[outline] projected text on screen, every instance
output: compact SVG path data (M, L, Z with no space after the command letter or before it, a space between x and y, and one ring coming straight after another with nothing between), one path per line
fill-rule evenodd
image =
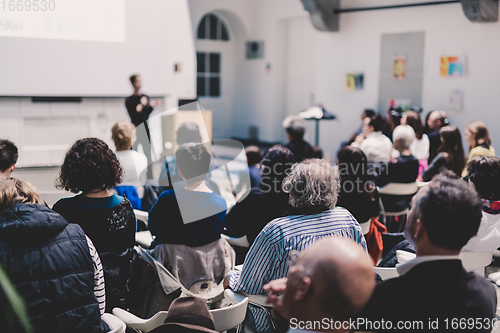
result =
M0 36L72 40L112 42L125 42L125 0L0 0Z

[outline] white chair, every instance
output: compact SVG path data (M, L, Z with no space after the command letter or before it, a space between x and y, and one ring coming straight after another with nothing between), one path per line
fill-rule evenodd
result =
M240 247L249 248L250 246L246 235L242 237L238 238L233 237L225 235L226 234L221 234L221 238L225 239L230 245L238 246Z
M233 292L227 289L224 293L224 298L228 306L223 308L210 310L214 320L215 330L219 332L226 331L237 326L243 322L245 318L248 302L248 298ZM120 308L114 308L112 313L127 325L133 328L140 330L144 332L148 332L163 324L169 311L161 311L157 313L152 317L148 319L142 319Z
M136 232L135 236L136 240L136 243L142 247L147 248L145 249L149 248L154 239L154 238L149 230L145 231Z
M361 227L363 234L364 235L368 234L369 230L370 232L371 223L372 223L370 218L368 221L360 223L359 224Z
M460 253L459 257L461 260L464 267L467 271L472 271L479 275L484 277L485 267L491 263L493 255L492 252L464 252L466 251Z
M104 313L101 317L102 320L108 325L110 329L109 333L124 333L126 330L126 325L122 320L115 316L108 313Z
M381 277L383 281L390 279L395 278L399 276L399 274L396 267L374 267L374 271Z
M379 193L383 195L404 196L410 195L414 195L418 191L419 187L417 183L413 182L414 183L390 183L385 186L378 188ZM384 210L382 212L384 216L398 216L407 214L409 210L407 207L405 210L398 212L388 212ZM382 199L380 199L382 205L381 206L383 209Z
M474 272L479 275L484 277L484 268L490 264L492 260L492 252L464 252L459 253L459 258L462 262L462 264L465 270ZM416 254L401 250L396 251L398 259L398 263L402 264L416 258Z
M148 222L149 216L148 212L134 209L134 213L137 219L144 222L147 226Z

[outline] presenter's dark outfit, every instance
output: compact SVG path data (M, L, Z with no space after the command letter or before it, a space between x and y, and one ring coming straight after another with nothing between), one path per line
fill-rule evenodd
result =
M141 127L136 130L136 140L132 148L132 149L137 151L139 143L143 148L145 154L148 160L147 177L149 179L153 178L151 165L152 161L151 156L151 147L150 134L148 125L147 121L150 115L153 111L153 107L149 103L150 98L146 95L143 94L139 95L132 95L127 98L125 102L126 107L132 123L137 127L144 123L144 127ZM146 97L148 100L147 104L143 106L141 113L137 111L137 107L141 102L141 97Z

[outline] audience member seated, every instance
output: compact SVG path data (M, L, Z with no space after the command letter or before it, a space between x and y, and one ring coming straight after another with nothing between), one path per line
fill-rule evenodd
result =
M216 333L212 315L210 312L204 299L196 297L181 297L173 301L168 311L164 324L149 332L152 333L189 333L193 332L208 333Z
M364 152L367 157L368 162L377 163L387 163L391 160L391 156L393 149L392 141L385 135L382 132L385 125L384 119L378 114L372 117L364 119L363 133L359 135L352 144L353 147L359 148Z
M281 217L292 208L288 202L289 199L288 194L283 191L282 184L283 180L295 161L293 153L288 149L280 145L276 145L267 151L262 161L262 177L260 180L260 187L252 188L247 197L232 208L227 215L225 220L226 226L225 234L237 238L245 236L251 246L255 239L265 226L269 222L276 218ZM238 258L238 262L243 262L246 251L243 253L238 252L242 258Z
M390 183L411 183L415 182L418 176L419 168L419 161L412 155L411 155L409 147L415 138L415 134L412 128L407 125L400 125L394 129L393 135L394 147L399 153L399 157L388 164L382 165L380 173L376 180L377 186L382 187ZM399 212L405 210L411 201L412 195L399 196L389 195L382 195L383 204L386 211L393 212ZM391 231L391 228L387 228Z
M365 109L361 115L361 123L359 127L355 133L351 136L347 142L343 142L341 148L342 148L353 143L355 140L363 131L364 120L367 118L371 118L372 117L376 114L374 110L369 109Z
M368 301L373 291L375 285L373 268L370 261L362 247L353 241L340 237L327 237L318 241L292 258L289 270L286 278L272 281L264 286L264 290L268 293L267 300L280 314L286 318L292 331L296 329L310 331L333 332L346 332L350 331L348 324L339 329L335 330L335 323L341 323L356 319L356 317ZM327 327L318 324L325 324L324 318L328 318Z
M361 226L367 243L368 251L374 262L376 264L382 252L383 246L381 233L387 232L385 226L377 220L380 212L379 198L379 194L375 185L371 179L372 175L369 168L365 154L358 148L347 146L340 150L338 154L338 159L340 175L340 190L337 205L347 209L355 218Z
M235 291L255 295L265 295L263 287L268 282L285 277L288 271L288 258L292 250L301 251L322 237L331 236L341 236L352 239L366 248L366 244L361 228L355 219L345 208L335 207L338 196L338 186L339 178L335 169L327 161L316 159L310 159L293 165L291 171L283 181L283 187L289 194L289 200L294 209L288 216L276 219L267 224L255 240L247 255L241 272L232 271L228 275L227 286ZM264 311L249 305L250 310L254 318L257 332L266 332L270 330L271 326Z
M256 146L250 146L245 149L250 177L250 184L251 188L258 187L260 184L261 175L261 171L260 164L262 160L262 155L260 149Z
M455 318L466 321L471 320L491 323L495 316L497 301L495 289L486 279L464 269L458 256L463 246L477 233L481 220L483 203L473 189L461 179L452 179L439 174L428 186L421 188L413 198L405 233L407 240L415 244L417 258L397 267L400 277L384 281L376 285L373 295L359 317L372 322L384 320L392 323L393 330L399 321L423 322L419 330L414 327L408 331L429 331L429 323L437 319L436 328L440 331L451 329L451 321ZM358 327L358 331L392 331L381 326ZM483 330L478 325L474 332L491 332L482 324Z
M31 324L35 332L106 332L110 330L100 317L104 312L106 298L101 263L95 248L80 226L67 222L63 217L46 207L41 197L31 185L13 178L0 179L0 262L26 304Z
M427 182L431 180L434 176L447 169L453 172L458 176L460 176L465 166L465 158L460 131L454 126L446 126L441 129L441 145L438 150L438 153L422 176L423 181Z
M122 195L126 194L134 209L141 209L141 199L143 195L143 186L145 182L146 173L144 172L148 166L148 160L145 155L131 149L136 139L135 130L135 126L131 123L123 120L116 123L112 128L112 138L116 148L115 154L117 157L123 169L123 179L117 188L118 194ZM142 173L144 177L140 177ZM141 182L140 178L144 178Z
M11 141L6 139L0 139L0 179L10 177L11 173L15 170L18 157L18 149L15 144Z
M432 111L428 116L427 123L428 130L426 133L429 139L430 144L429 149L429 154L428 163L432 162L438 153L438 149L440 148L441 144L440 130L449 124L447 117L446 112L441 110Z
M164 158L164 162L161 167L161 170L159 182L160 186L166 186L173 189L173 184L178 182L182 182L184 180L179 175L176 159L175 155L169 155ZM187 122L180 125L176 132L176 144L180 147L185 144L190 143L201 143L202 139L198 125L192 122Z
M468 177L468 181L476 190L483 202L482 218L477 235L472 238L465 246L462 250L471 251L493 251L500 247L500 158L493 156L476 156L467 164Z
M401 125L408 125L412 127L415 133L416 139L410 144L410 152L413 156L419 160L420 167L419 170L419 176L421 176L428 166L428 162L430 149L430 144L429 137L424 132L424 128L420 116L417 112L411 111L406 111L403 116L401 120Z
M468 158L467 163L471 161L474 157L479 156L495 156L495 149L491 145L491 141L488 130L483 122L479 121L475 121L467 125L465 131L465 138L469 145L469 154ZM463 169L462 176L463 177L467 176L467 169Z
M315 152L312 146L307 142L303 139L306 129L306 120L297 115L287 116L283 122L283 126L286 131L286 135L288 142L285 146L287 148L293 153L297 162L299 162L305 159L314 158L315 156Z
M116 156L106 143L96 138L87 138L76 141L66 154L57 182L57 187L75 193L82 192L78 195L70 198L64 198L55 203L53 209L64 217L68 222L79 224L94 244L102 260L106 280L107 310L117 307L127 308L125 296L127 280L130 276L129 263L132 257L135 243L136 219L131 204L126 198L113 194L110 190L122 181L123 171Z
M397 126L401 125L401 120L403 115L404 109L400 106L393 106L388 109L387 113L387 117L385 119L385 125L383 130L381 132L392 140L392 135L394 130Z
M205 179L210 167L211 156L203 144L199 143L188 143L181 146L176 152L176 163L179 175L185 182L185 188L174 190L168 190L162 193L149 213L149 219L148 228L156 238L152 246L159 244L180 244L192 247L204 246L219 240L223 230L227 207L225 200L207 187Z

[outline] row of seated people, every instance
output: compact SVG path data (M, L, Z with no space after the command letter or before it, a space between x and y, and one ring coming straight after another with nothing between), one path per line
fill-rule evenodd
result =
M465 156L460 131L457 127L449 125L446 113L438 110L429 113L426 122L427 131L425 131L420 115L413 111L406 111L402 113L398 113L399 117L391 117L392 130L386 136L384 132L387 128L387 121L379 114L365 111L362 118L363 124L361 133L357 135L351 145L360 148L366 155L369 163L397 163L406 164L407 171L411 168L411 174L413 179L415 160L419 163L418 177L424 181L429 181L444 168L452 171L459 176L467 176L466 163L471 161L474 156L494 156L495 152L487 129L484 123L480 121L475 121L468 124L465 130L465 138L469 145L469 152L467 160ZM399 126L410 126L412 131L407 128L403 129ZM399 178L404 172L395 172ZM397 140L401 141L398 148Z
M117 240L116 248L109 244L96 247L101 255L112 254L110 261L111 265L116 265L120 258L133 244L133 235L135 231L135 218L126 219L127 213L132 211L127 199L110 193L109 189L119 183L120 167L115 156L103 142L97 139L83 139L74 144L66 156L59 179L59 187L83 193L76 197L62 200L54 206L54 210L59 211L67 220L81 225L94 243L99 244L99 239L110 237L102 235L108 231L119 231L114 234L123 236L112 239ZM365 241L355 219L346 211L339 214L339 210L334 207L337 200L335 170L326 162L319 160L307 160L302 163L294 165L289 176L280 187L289 197L291 209L287 216L292 216L282 218L285 226L293 225L294 217L299 216L295 221L298 227L303 223L314 223L319 220L324 222L327 230L322 230L326 235L347 234L361 244ZM203 145L191 144L178 151L179 174L184 178L193 179L201 170L188 170L201 161L202 175L208 167L210 156ZM205 185L203 176L192 182L186 182L186 191L190 196L195 192L213 194ZM308 235L305 240L296 240L299 251L324 234L312 236ZM174 215L172 227L181 230L193 223L184 224L178 213ZM216 214L210 216L207 225L219 225L224 216L215 217L216 223L213 218ZM94 221L106 221L104 227L98 231L92 229L100 227L93 224L89 215L93 215ZM184 169L188 172L195 172L185 177L182 166L182 160L187 161ZM286 258L270 258L270 262L287 262ZM262 251L272 245L265 243L257 247ZM164 198L174 196L174 193L165 193ZM259 253L259 258L265 257L268 252ZM321 177L310 179L312 173ZM342 221L340 229L334 222ZM119 288L120 282L110 284ZM119 304L111 296L111 303ZM285 155L292 155L283 148L277 150L285 150ZM215 202L220 201L216 196L212 196ZM278 267L280 273L287 269ZM290 228L290 235L297 231ZM114 209L111 217L106 215ZM207 238L204 242L211 240L208 233ZM166 233L172 233L167 226ZM153 207L151 216L155 215ZM131 244L125 241L132 239ZM225 212L224 206L219 208ZM354 233L350 228L357 229ZM174 210L168 210L170 215ZM326 183L326 190L322 189ZM165 215L158 215L165 219Z

